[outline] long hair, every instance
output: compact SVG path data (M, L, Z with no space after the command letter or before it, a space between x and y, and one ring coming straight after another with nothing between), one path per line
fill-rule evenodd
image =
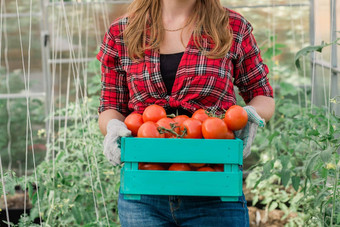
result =
M225 56L229 50L232 44L232 32L229 26L229 17L227 11L222 6L219 0L197 0L193 11L192 18L189 18L190 22L195 24L193 35L194 42L198 49L204 52L207 57L212 58L220 58ZM161 0L134 0L130 5L127 12L128 18L128 24L123 33L124 41L128 47L128 56L134 60L143 58L145 49L159 49L161 41L163 40L164 34L164 29L162 21L162 5ZM213 44L211 49L207 50L204 49L202 43L202 35L205 35ZM146 39L148 35L149 40Z

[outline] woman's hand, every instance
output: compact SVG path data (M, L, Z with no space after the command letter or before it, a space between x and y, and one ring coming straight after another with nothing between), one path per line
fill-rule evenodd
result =
M243 158L245 158L250 155L251 151L250 149L253 142L255 138L258 126L263 127L265 126L265 120L258 115L254 107L250 106L245 106L244 108L246 111L248 116L248 120L247 124L243 129L236 131L235 132L235 136L240 139L243 140Z
M108 122L106 131L107 131L103 144L104 144L104 154L110 163L111 163L115 166L121 164L121 156L120 141L121 137L124 137L131 136L131 131L127 129L126 125L121 121L117 119L113 119Z
M251 145L253 142L256 135L257 129L259 126L264 127L266 121L269 121L273 115L275 110L275 103L274 98L260 95L253 98L244 108L248 115L248 122L245 128L241 130L235 132L235 136L243 140L244 144L243 155L243 159L250 155L251 151L250 150Z

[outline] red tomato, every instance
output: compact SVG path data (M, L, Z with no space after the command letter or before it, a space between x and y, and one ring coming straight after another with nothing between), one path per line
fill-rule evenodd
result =
M185 115L179 115L174 118L173 119L178 125L179 127L185 120L189 119L189 117Z
M216 164L212 166L216 172L223 172L224 170L224 165L222 164Z
M234 131L239 130L245 127L248 121L248 116L246 111L242 107L237 105L233 105L226 111L225 115L224 120L230 130Z
M196 170L198 171L202 171L215 172L215 169L214 169L210 167L206 166L207 167L202 167Z
M197 110L193 113L192 118L195 119L199 120L203 123L209 116L207 115L205 110L203 109L199 109Z
M158 128L158 125L155 123L151 121L149 121L144 123L143 123L138 130L137 137L150 138L164 138L164 134L160 134L157 128Z
M206 165L207 164L201 163L190 163L189 165L196 168L202 167Z
M143 119L144 122L151 121L156 122L160 119L162 118L166 118L166 112L164 108L158 105L154 104L149 106L147 106L142 115Z
M138 165L138 169L142 169L140 168L145 164L147 163L145 163L139 162Z
M171 125L169 124L174 124L175 126L176 122L173 119L169 118L163 118L159 120L158 119L157 123L160 127L164 127L164 128L172 130L171 129ZM165 134L164 132L165 138L172 138L176 137L176 135L170 132L166 132ZM179 127L176 127L173 131L178 134L179 134L180 130L179 131Z
M168 170L172 163L156 163L162 166L165 170Z
M191 171L191 169L189 165L185 163L173 163L169 168L170 171Z
M182 123L180 127L182 133L185 127L186 130L186 135L182 138L202 138L202 125L201 121L200 121L196 119L189 118Z
M161 165L157 163L145 163L141 165L139 169L144 170L165 170L165 168Z
M202 125L202 133L204 138L207 139L226 139L228 134L228 130L227 126L223 120L215 117L210 117L204 121Z
M143 123L143 119L141 114L135 113L131 113L125 118L124 122L129 130L131 131L133 136L137 136L137 133L139 128Z
M235 139L235 135L233 131L228 128L227 135L226 133L226 138L224 139Z

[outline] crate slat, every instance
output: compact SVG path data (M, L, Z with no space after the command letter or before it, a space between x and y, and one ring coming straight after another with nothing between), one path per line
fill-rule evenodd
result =
M153 162L184 163L209 163L234 164L243 165L243 156L242 152L239 152L242 147L242 141L238 139L233 140L203 139L171 139L167 138L163 139L145 138L122 138L121 143L122 150L127 152L122 152L122 156L121 158L123 162Z
M121 190L126 194L167 195L196 196L228 196L237 197L242 195L242 172L210 172L188 171L168 171L146 170L128 170L123 172L124 181L121 185Z

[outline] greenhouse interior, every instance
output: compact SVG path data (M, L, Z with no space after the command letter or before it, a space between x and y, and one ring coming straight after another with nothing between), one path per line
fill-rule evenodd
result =
M104 154L104 136L99 126L99 107L103 98L103 83L101 62L96 57L101 50L104 36L116 19L126 16L132 2L149 2L135 0L1 0L0 20L0 123L1 127L0 146L0 206L1 226L123 226L118 211L119 194L126 190L126 197L137 201L146 189L162 195L190 196L204 189L204 196L217 196L222 198L238 198L231 188L245 196L249 219L249 226L340 226L340 24L340 2L336 0L216 0L224 7L244 17L252 26L252 31L263 60L269 71L267 78L272 88L276 111L263 127L258 126L249 157L242 158L242 143L236 150L241 151L238 164L227 164L221 161L222 171L198 172L191 168L190 173L159 170L140 170L138 163L161 159L162 153L173 152L168 147L179 142L173 153L193 152L176 161L199 162L199 155L207 155L207 167L217 163L213 151L233 152L222 149L224 142L243 141L237 138L202 144L206 139L201 137L202 147L190 145L191 140L163 138L145 148L135 144L135 150L140 148L139 160L124 153L125 164L113 165ZM128 139L120 135L117 146L128 151ZM236 104L243 107L247 105L235 86ZM238 171L237 183L232 181L232 171ZM176 162L175 155L163 154L172 162ZM166 194L171 189L182 194ZM203 148L208 149L210 155L203 152ZM128 183L135 187L129 191ZM148 0L152 2L165 2L160 0ZM225 115L213 117L221 119ZM191 226L178 224L173 226ZM146 159L147 154L153 158ZM204 112L210 116L215 114Z

